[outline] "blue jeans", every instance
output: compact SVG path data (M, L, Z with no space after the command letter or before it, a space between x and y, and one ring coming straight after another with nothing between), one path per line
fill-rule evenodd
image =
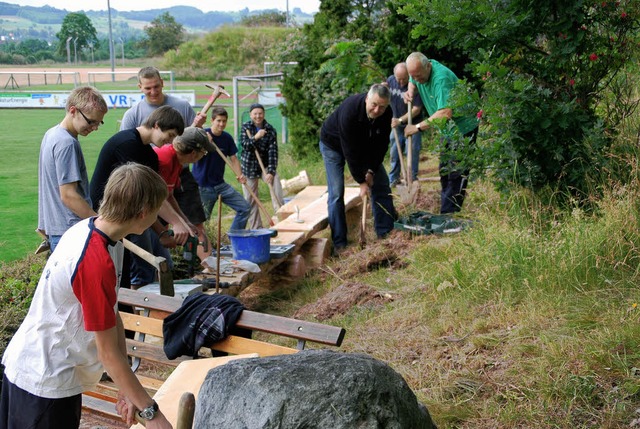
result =
M156 256L160 256L166 259L170 269L173 269L173 264L169 250L162 245L157 234L150 228L149 228L139 235L133 234L126 236L130 241ZM130 284L136 286L143 286L156 281L156 267L155 267L131 252L130 277Z
M222 202L237 212L230 229L245 229L251 208L249 203L245 200L243 196L230 185L224 182L213 187L200 186L200 195L207 220L209 219L213 208L220 194Z
M334 249L344 248L347 244L347 230L344 197L344 173L345 159L343 154L333 150L320 141L320 149L323 159L327 176L328 194L328 215ZM378 237L383 237L393 229L396 216L390 189L388 176L382 163L375 172L373 185L371 189L371 204L375 230Z
M48 238L49 243L50 247L50 251L53 252L57 246L62 236L60 235L49 235Z
M393 130L390 137L390 157L391 163L390 165L389 180L392 184L400 179L401 172L398 154L396 149L397 144ZM417 181L419 163L419 159L421 148L422 137L420 132L412 136L412 179ZM407 143L407 139L404 135L405 126L398 126L396 129L398 134L400 150L401 150L405 157L405 163L406 163L408 152Z

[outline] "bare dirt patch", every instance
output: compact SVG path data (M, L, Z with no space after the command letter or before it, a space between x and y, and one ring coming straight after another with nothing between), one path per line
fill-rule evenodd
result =
M308 304L302 307L294 314L293 318L306 319L312 317L318 320L323 321L331 318L337 315L342 315L348 312L352 307L359 306L373 307L381 305L391 300L390 295L379 292L372 287L362 283L344 283L339 286L314 303Z

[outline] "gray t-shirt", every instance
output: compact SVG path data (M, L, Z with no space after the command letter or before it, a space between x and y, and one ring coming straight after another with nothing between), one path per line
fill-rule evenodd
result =
M59 187L66 184L78 182L77 192L92 206L89 191L89 183L85 161L78 139L74 137L62 126L57 125L47 131L41 143L39 159L39 171L38 182L39 186L38 203L38 228L44 230L49 235L61 235L69 228L82 219L64 205L60 197Z
M142 125L142 124L151 113L162 105L151 105L143 99L125 112L121 123L120 130L132 129ZM190 126L193 122L196 115L189 102L179 97L168 94L164 94L164 101L163 105L168 105L176 109L181 114L185 121L185 127Z

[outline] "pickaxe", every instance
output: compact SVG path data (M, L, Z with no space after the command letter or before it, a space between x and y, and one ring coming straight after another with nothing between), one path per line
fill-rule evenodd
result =
M200 113L205 116L210 108L220 95L224 95L228 97L231 97L229 93L223 88L225 87L221 85L215 86L216 85L205 84L206 87L212 89L213 91L211 95L206 103Z

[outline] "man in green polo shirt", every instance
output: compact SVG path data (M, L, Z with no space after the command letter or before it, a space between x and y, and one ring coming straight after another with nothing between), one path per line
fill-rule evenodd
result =
M456 116L449 104L449 98L451 91L458 82L456 75L449 69L435 60L430 60L423 54L419 52L413 52L406 59L407 70L410 75L408 89L404 95L405 102L412 101L417 91L420 96L429 116L418 124L407 126L404 133L408 137L435 125L433 121L439 119L454 120L458 133L450 133L440 127L441 137L444 141L443 150L440 155L441 207L440 213L452 213L460 211L464 200L469 169L459 170L457 166L458 162L451 154L451 149L458 147L462 144L474 144L476 139L478 130L478 120L474 117L466 117Z

